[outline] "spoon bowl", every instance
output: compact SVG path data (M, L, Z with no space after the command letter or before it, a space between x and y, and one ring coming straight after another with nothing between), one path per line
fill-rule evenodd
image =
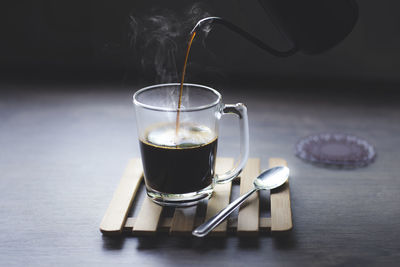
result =
M289 176L289 168L288 168L284 166L280 166L272 168L271 168L263 172L254 180L253 184L256 189L260 190L264 189L268 189L270 190L278 187L285 183Z

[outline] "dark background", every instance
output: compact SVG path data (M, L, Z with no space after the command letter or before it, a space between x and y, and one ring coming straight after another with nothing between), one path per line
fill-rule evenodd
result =
M178 14L198 1L130 1L124 0L114 1L104 0L94 1L39 0L35 1L2 1L0 5L1 19L0 65L2 79L36 80L50 80L55 79L68 80L83 79L96 80L135 81L139 80L151 83L156 80L150 69L143 70L139 61L140 54L129 45L129 15L144 16L153 12L155 8L172 10ZM191 59L194 66L188 77L188 81L197 82L224 81L249 83L253 81L261 81L266 87L289 86L311 87L312 86L349 85L353 88L378 89L385 87L396 88L399 82L400 58L400 18L398 14L400 3L394 0L379 1L365 0L357 2L359 9L359 19L354 29L346 39L334 48L322 54L310 56L299 53L288 58L277 58L261 50L222 27L215 27L207 39L205 48L198 42L192 52ZM223 17L244 28L272 46L284 50L288 44L277 31L257 1L236 1L224 0L222 1L203 1L211 14Z

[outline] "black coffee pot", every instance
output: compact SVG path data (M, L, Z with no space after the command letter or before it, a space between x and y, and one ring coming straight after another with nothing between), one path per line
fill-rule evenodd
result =
M358 18L358 8L355 0L259 0L261 5L279 30L292 44L292 49L285 51L280 51L271 47L241 28L222 18L218 17L208 17L201 20L195 26L192 31L196 31L202 27L214 23L221 24L232 30L263 49L276 56L283 57L289 56L299 51L308 54L319 54L331 48L342 41L353 29Z

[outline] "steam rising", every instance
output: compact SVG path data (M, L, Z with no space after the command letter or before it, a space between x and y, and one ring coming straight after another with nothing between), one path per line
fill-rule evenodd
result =
M139 58L141 65L145 72L154 72L157 83L180 82L180 74L182 70L185 52L191 30L199 20L210 15L201 3L196 3L181 14L171 10L152 9L150 16L139 17L132 15L130 17L130 43L135 53ZM202 27L203 32L200 36L204 39L212 28L210 26ZM188 66L191 66L189 61Z

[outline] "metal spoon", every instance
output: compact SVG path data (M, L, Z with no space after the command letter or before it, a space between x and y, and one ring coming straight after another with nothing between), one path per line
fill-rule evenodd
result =
M278 187L285 183L289 176L289 169L284 166L280 166L271 168L261 173L253 182L254 188L247 193L238 198L214 216L204 223L195 229L192 233L193 235L198 237L202 237L206 235L213 229L217 226L225 219L250 196L255 192L259 190L270 189L270 190Z

